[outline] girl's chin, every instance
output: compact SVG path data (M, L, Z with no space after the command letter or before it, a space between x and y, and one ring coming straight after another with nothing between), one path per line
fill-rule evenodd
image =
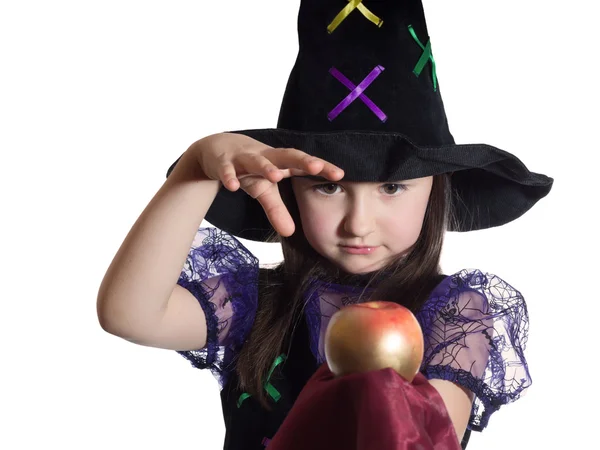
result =
M371 261L369 261L369 255L357 255L341 254L334 251L329 252L323 248L314 250L335 268L344 272L348 275L354 275L359 276L372 274L380 270L385 267L387 261L382 261L379 257L377 262L372 260L376 258L371 257Z
M384 264L373 264L367 265L353 264L349 264L342 262L336 264L339 268L345 272L350 275L368 275L378 271L383 268Z

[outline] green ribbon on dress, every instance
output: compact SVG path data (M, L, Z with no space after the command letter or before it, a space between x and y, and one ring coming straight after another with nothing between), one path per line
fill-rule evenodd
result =
M437 84L436 65L432 54L431 47L431 43L429 39L426 45L424 46L416 35L412 25L408 25L408 29L410 33L413 38L421 48L424 51L412 72L418 77L421 74L422 70L429 61L430 59L432 66L432 75L433 79L434 91L437 91Z
M265 390L266 390L268 395L277 403L281 397L281 395L277 389L270 383L270 379L276 367L283 363L287 357L283 354L277 357L273 363L271 367L264 385ZM237 407L240 408L245 399L251 397L251 394L247 393L242 393L237 402Z

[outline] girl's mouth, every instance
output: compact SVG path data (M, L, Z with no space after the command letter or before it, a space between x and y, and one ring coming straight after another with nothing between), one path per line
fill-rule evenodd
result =
M380 248L377 246L341 246L342 250L347 253L351 254L364 255L372 254L377 248Z

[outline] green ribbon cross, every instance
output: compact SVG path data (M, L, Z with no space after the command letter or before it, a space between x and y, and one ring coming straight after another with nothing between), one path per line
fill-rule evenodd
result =
M264 385L264 387L270 397L277 403L281 397L281 395L277 389L270 383L270 379L276 367L286 360L286 355L282 354L276 358L271 367ZM242 393L237 402L237 407L240 408L242 404L247 398L251 397L251 394L247 393Z
M432 75L433 79L434 91L437 91L437 84L436 65L432 54L431 47L431 43L429 39L425 47L416 35L416 34L411 24L408 27L409 31L413 38L421 48L423 52L413 71L418 78L426 64L431 60L432 68Z

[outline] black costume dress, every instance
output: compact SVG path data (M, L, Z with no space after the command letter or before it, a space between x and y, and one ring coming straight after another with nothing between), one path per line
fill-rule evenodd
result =
M304 312L305 317L295 329L288 354L274 369L268 381L272 391L271 411L265 410L251 397L237 389L238 380L234 367L234 360L252 326L257 303L258 261L242 244L229 234L214 228L200 228L178 282L197 298L204 310L207 321L207 346L200 350L179 352L198 368L211 370L220 383L222 407L226 429L224 450L263 450L276 433L306 383L324 361L323 339L328 320L334 312L344 305L367 300L359 295L365 291L354 287L318 283L307 297ZM520 293L495 275L465 269L453 275L440 277L440 281L416 316L424 333L425 353L420 372L428 379L437 378L451 381L467 388L475 394L470 420L461 447L465 449L472 430L481 431L487 426L490 415L503 405L518 399L532 383L523 353L527 335L528 319L526 305Z

